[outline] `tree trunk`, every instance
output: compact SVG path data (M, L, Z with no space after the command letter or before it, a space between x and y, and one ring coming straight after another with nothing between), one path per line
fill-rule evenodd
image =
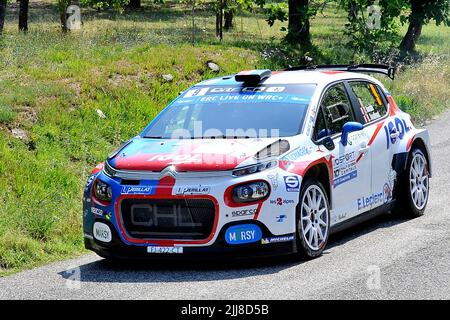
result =
M64 8L60 7L60 18L61 28L63 33L67 33L69 30L67 26L67 17L68 19L67 9L72 3L72 1L67 1Z
M216 20L215 26L216 24L216 37L219 37L220 35L220 16L219 12L216 12L216 18L215 22Z
M129 8L134 8L132 9L141 8L141 0L130 0L129 4L126 6Z
M307 47L311 45L310 30L310 24L308 14L309 0L288 0L289 7L289 11L288 32L286 39L289 43L294 44L299 44L303 47Z
M351 1L348 1L348 8L347 6L348 14L348 19L351 23L355 23L353 22L357 21L358 15L358 7L357 3L353 0L349 0Z
M19 31L27 32L28 30L28 16L29 4L29 0L18 0L20 1L19 10Z
M223 38L223 1L225 0L219 0L219 5L218 12L216 12L216 37L220 37L219 38L221 41Z
M234 14L232 10L228 10L230 11L225 11L224 16L225 23L224 24L224 29L227 30L231 30L229 29L233 28L233 22Z
M0 0L0 35L2 34L4 26L5 16L6 12L7 0Z
M423 12L423 7L419 0L414 0L416 1L411 1L411 11L410 15L408 19L409 23L408 29L404 37L401 42L400 46L400 50L404 53L406 53L414 51L416 43L420 36L422 31L424 13Z

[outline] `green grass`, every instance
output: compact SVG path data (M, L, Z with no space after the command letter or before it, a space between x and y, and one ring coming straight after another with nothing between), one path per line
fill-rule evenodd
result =
M122 14L83 10L84 24L82 30L64 36L59 33L57 13L54 6L46 2L31 3L29 33L25 35L16 32L16 12L11 8L8 14L5 35L0 41L0 216L0 276L53 261L84 253L81 223L81 196L85 180L92 168L119 144L141 131L148 122L182 90L199 81L215 76L206 66L207 60L214 60L221 68L220 74L229 74L248 68L282 66L275 48L284 34L280 31L281 23L270 29L261 15L246 15L242 17L244 29L240 27L241 17L237 18L236 29L226 33L222 44L214 37L214 19L205 12L199 12L196 33L196 47L190 46L191 32L188 11L183 7L152 8L149 4L144 10ZM428 56L423 63L403 70L395 82L385 81L402 106L420 120L426 119L449 107L448 88L450 84L449 55L449 28L426 26L418 48L421 54ZM318 62L348 63L351 54L342 35L345 20L342 14L329 12L312 20L312 31L315 43L320 49ZM28 134L26 139L17 139L11 134L12 129L22 129ZM168 73L174 76L173 82L165 82L161 76ZM97 108L107 116L103 120L97 116Z

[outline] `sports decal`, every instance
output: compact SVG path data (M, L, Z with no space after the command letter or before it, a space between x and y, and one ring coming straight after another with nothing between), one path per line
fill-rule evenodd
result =
M95 207L91 207L91 212L95 215L99 216L103 216L104 212L103 210Z
M384 128L386 139L387 145L387 149L389 149L391 145L394 145L397 141L402 140L405 136L411 129L407 124L405 120L398 117L397 117L392 121L391 121L384 126ZM398 133L398 137L392 135L396 133Z
M269 102L300 103L307 104L310 102L315 86L279 85L272 86L266 85L251 87L243 87L233 86L200 87L189 90L180 98L174 101L174 105L181 105L203 103L252 103Z
M251 216L255 215L257 212L257 208L252 208L254 209L247 209L235 210L231 212L231 216L234 217Z
M226 230L225 235L225 239L227 243L231 245L251 243L256 242L260 240L262 236L262 232L260 228L256 225L252 224L244 224L230 227Z
M333 185L336 187L357 177L356 153L354 151L349 153L348 153L334 159L333 164L334 181Z
M122 186L121 189L121 194L132 195L130 194L150 195L154 194L158 181L153 181L153 185L140 185Z
M272 190L275 191L277 190L279 184L278 179L279 181L279 173L272 174L272 173L267 176L270 181L270 182L272 186Z
M357 199L357 204L358 210L368 209L371 207L376 207L376 206L384 204L392 200L392 196L393 192L392 187L388 184L390 183L385 183L381 192L371 194L371 195L360 198Z
M280 215L276 217L276 222L278 223L282 223L287 219L287 215L283 215L285 214L281 215Z
M383 202L384 200L384 189L383 192L375 193L374 193L369 196L358 198L357 201L358 210L362 210L368 208L369 208L373 205L376 205Z
M294 204L295 202L294 200L288 199L284 199L280 197L276 198L278 199L271 199L269 203L272 204L279 206L285 205L288 204Z
M300 182L298 177L296 176L283 176L286 189L287 192L299 192L300 190Z
M209 194L211 190L211 187L207 186L203 186L199 185L200 186L181 186L176 188L174 192L174 194L179 195L187 195L185 194L192 195L196 195Z
M309 155L312 153L313 149L311 146L303 146L305 147L298 148L291 152L286 155L282 158L283 160L294 161L304 156Z
M290 235L280 236L264 238L261 240L261 244L269 244L283 242L289 242L294 240L295 238L293 234Z

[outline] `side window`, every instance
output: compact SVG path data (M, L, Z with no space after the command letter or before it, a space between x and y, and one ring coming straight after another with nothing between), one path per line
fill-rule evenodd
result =
M355 117L352 110L351 104L347 95L344 85L342 83L334 86L328 89L325 94L323 98L321 103L321 107L326 125L326 135L332 135L341 132L344 124L351 121L355 121Z
M317 141L329 135L328 134L328 133L324 115L322 107L320 107L317 115L316 122L314 129L314 135L313 137L314 141Z
M350 82L350 85L359 103L359 106L366 123L373 121L382 117L386 114L387 108L382 99L378 87L371 83L362 81L355 82Z

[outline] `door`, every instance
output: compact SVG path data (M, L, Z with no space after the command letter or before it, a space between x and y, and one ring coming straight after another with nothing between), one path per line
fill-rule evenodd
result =
M370 148L368 148L369 137L364 130L350 133L348 136L348 143L344 146L341 142L341 135L344 124L348 122L356 121L355 113L353 109L344 83L337 83L328 88L325 92L321 100L314 130L313 140L319 144L321 140L328 136L332 138L334 142L335 148L331 151L333 172L331 225L342 222L346 220L370 209L371 183L371 163Z
M348 82L352 94L354 95L357 106L355 110L360 111L363 119L364 129L371 137L370 145L372 162L372 193L376 200L372 201L371 208L373 209L382 205L388 202L392 199L392 192L396 178L396 174L391 166L394 154L394 148L387 147L398 139L402 131L402 123L398 125L395 118L388 117L388 113L387 102L379 87L375 84L367 81L359 80Z

